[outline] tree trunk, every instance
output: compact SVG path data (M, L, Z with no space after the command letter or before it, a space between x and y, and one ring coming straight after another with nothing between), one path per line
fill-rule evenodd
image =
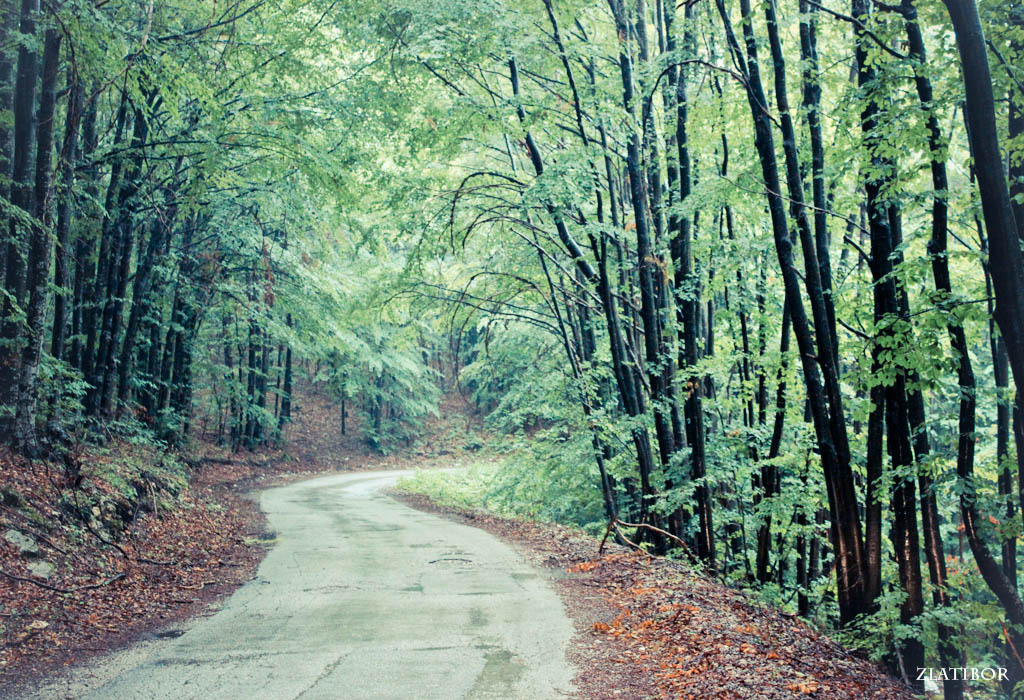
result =
M85 314L85 322L87 327L85 352L82 365L84 375L90 386L85 399L85 413L92 416L99 411L102 388L105 348L102 344L104 337L104 327L109 317L107 308L111 302L109 291L112 285L112 278L117 268L114 254L117 232L114 223L117 213L115 209L118 199L124 167L124 157L118 153L112 161L110 176L103 207L98 258L96 264L90 303ZM115 121L115 147L122 143L128 115L128 94L123 90Z
M61 171L60 194L57 216L54 279L55 295L50 350L51 356L58 360L63 359L66 334L68 295L65 289L68 283L68 265L71 249L70 234L74 195L74 175L77 158L79 125L83 102L83 89L73 72L69 70L68 75L69 94L64 136L60 157Z
M5 293L0 320L0 408L0 438L10 442L14 437L14 423L19 384L19 360L24 339L22 315L27 286L25 260L28 252L25 243L30 238L25 221L21 217L12 215L9 224L9 236L6 246ZM32 45L32 39L36 33L36 17L39 11L39 0L22 0L20 12L20 32L31 39L19 45L14 98L14 142L10 197L10 202L15 211L19 208L27 217L33 214L32 165L35 95L38 72L38 56Z
M53 181L53 144L56 91L62 33L57 29L48 29L45 33L36 140L37 148L34 195L33 223L30 230L27 266L27 279L28 305L26 313L26 336L19 365L19 380L15 430L15 445L21 453L30 454L37 450L36 424L37 382L44 332L44 324L49 296L48 289L52 243L52 228L51 200Z
M72 342L70 357L70 364L81 371L85 377L83 336L86 331L86 286L95 274L95 264L91 257L96 245L90 232L80 231L75 239L74 257L75 269L71 330ZM84 189L90 212L98 191L98 166L92 161L97 145L96 124L98 108L98 91L95 84L82 120L82 137L85 187Z
M975 0L944 0L955 31L966 90L964 109L990 248L990 267L996 300L995 317L1005 342L1010 366L1018 390L1016 394L1016 410L1024 412L1024 355L1024 256L1021 251L1021 224L1015 221L1013 207L1004 171L996 123L993 90L985 40ZM1015 590L1013 596L1005 600L1024 617L1024 608ZM993 579L989 584L1004 590L1004 586ZM1018 452L1024 450L1024 444L1018 444Z
M723 22L731 55L742 73L755 132L755 144L761 166L776 250L779 261L794 333L797 341L816 436L818 441L831 514L833 541L836 551L836 573L841 622L847 624L865 610L864 583L864 549L855 495L848 460L844 463L835 443L828 402L815 357L825 365L832 355L816 352L815 341L801 297L799 276L795 264L775 152L772 122L765 108L767 102L763 89L752 31L747 37L747 61L737 40L723 0L715 0ZM816 266L810 266L806 271L809 277L814 274Z
M933 93L931 83L924 70L927 60L924 43L913 0L902 0L901 8L904 18L910 57L914 67L915 85L922 108L926 110L933 196L931 237L928 248L937 290L948 300L951 294L947 255L948 213L946 194L948 187L946 163L939 155L945 151L945 144L933 105ZM947 587L947 575L939 519L937 499L931 477L925 469L918 468L921 509L921 520L930 579L933 589L933 602L938 607L949 608L952 602ZM916 459L920 464L929 449L924 423L924 401L919 389L910 396L910 415L916 437ZM944 624L938 624L939 657L943 667L956 667L961 665L961 656L953 641L955 630ZM943 682L944 700L960 700L964 693L963 681L948 680ZM964 333L962 326L953 323L949 329L950 338Z
M119 360L118 345L124 318L124 307L127 295L135 240L134 209L141 184L144 149L148 136L148 113L143 109L136 107L133 132L131 166L126 173L119 199L117 233L117 267L115 275L116 284L111 288L109 325L105 321L105 334L101 345L106 350L102 355L104 362L102 385L100 396L100 410L105 417L114 415L115 384L118 378L118 364ZM151 93L147 109L151 108L154 97Z
M692 376L698 361L697 323L698 309L701 305L699 276L694 268L692 250L692 222L688 216L670 215L669 228L673 235L670 244L670 253L673 263L677 321L682 334L682 346L677 359L679 368L686 376L684 388L686 396L683 406L683 418L686 443L690 448L690 479L697 482L694 495L698 522L696 554L713 569L715 565L715 550L710 489L703 482L706 475L706 432L704 424L703 394L704 386L700 376ZM679 66L675 74L674 99L676 110L675 138L677 153L678 198L681 205L686 201L692 190L690 147L687 129L688 119L687 67ZM685 27L681 46L686 56L692 51L692 11L688 5L684 11ZM673 22L667 22L667 30L671 32ZM666 11L670 17L672 11L666 7Z
M117 395L119 410L129 398L132 361L136 348L136 339L144 316L153 311L153 300L149 290L154 268L161 250L165 247L165 241L171 237L174 224L177 217L178 203L177 189L182 159L179 157L175 171L174 184L164 189L165 209L154 218L145 252L136 267L130 311L121 348L120 358L118 362L118 390Z
M278 426L278 430L283 430L286 423L291 423L291 414L293 383L292 354L291 346L287 345L285 351L283 386ZM292 317L290 313L286 315L286 327L292 328Z

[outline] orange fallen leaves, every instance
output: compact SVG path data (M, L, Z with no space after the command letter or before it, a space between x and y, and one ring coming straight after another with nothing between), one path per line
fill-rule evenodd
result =
M819 684L815 681L803 682L791 683L786 685L786 689L805 695L815 694L819 689Z

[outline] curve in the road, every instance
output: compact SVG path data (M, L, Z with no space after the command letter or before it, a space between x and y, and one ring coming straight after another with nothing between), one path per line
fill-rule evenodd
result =
M322 477L263 492L261 503L277 539L252 581L238 590L217 613L192 625L182 636L135 646L53 683L26 697L49 698L80 697L91 700L188 699L298 700L331 699L503 699L545 700L569 693L573 673L564 652L573 630L558 598L544 580L509 547L488 533L407 507L381 492L400 476L401 472L371 472Z

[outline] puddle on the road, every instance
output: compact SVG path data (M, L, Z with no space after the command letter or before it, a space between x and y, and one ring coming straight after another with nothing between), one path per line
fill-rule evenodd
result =
M470 625L477 628L481 628L487 626L489 619L485 612L478 608L472 608L470 611Z
M525 672L525 667L509 650L491 645L480 645L475 648L484 651L485 664L474 685L467 696L467 700L505 699L511 697L516 685Z

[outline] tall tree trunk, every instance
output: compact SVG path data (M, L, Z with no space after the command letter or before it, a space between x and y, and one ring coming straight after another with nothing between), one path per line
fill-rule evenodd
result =
M20 12L20 32L31 40L19 44L17 71L14 93L14 141L10 201L14 211L21 209L20 213L12 214L9 221L9 236L6 246L5 292L0 319L0 408L0 438L7 442L14 438L14 425L19 383L19 360L24 339L22 316L27 286L25 261L28 253L25 243L31 237L25 220L33 214L32 150L34 133L34 117L36 86L38 75L38 57L31 39L36 33L36 18L39 11L39 0L22 0Z
M855 33L858 86L867 94L860 116L863 146L870 163L869 174L863 177L867 200L866 206L870 235L870 265L874 289L876 337L875 342L886 349L899 343L894 325L898 319L909 319L905 296L898 291L893 272L893 258L897 254L899 239L897 226L899 218L896 206L884 200L883 189L891 179L895 166L890 157L882 156L883 146L876 134L878 123L878 106L870 91L875 88L876 72L868 57L868 39L859 25ZM907 369L887 362L880 367L881 375L889 378L885 385L885 424L888 450L893 471L897 474L892 491L893 522L891 532L901 585L906 595L901 606L901 623L914 625L923 608L916 509L916 479L900 475L914 464L910 443L910 424L907 395ZM905 676L918 691L922 689L913 670L924 665L924 651L919 639L907 639L897 652ZM851 0L852 15L864 18L871 8L866 0Z
M833 296L830 250L830 238L827 225L828 209L828 195L825 185L825 160L821 121L821 99L820 70L818 65L816 7L805 0L800 0L799 6L801 19L799 29L801 44L802 86L803 97L802 102L806 116L811 150L811 164L814 237L824 305L830 333L833 339L834 362L839 373L840 368L836 319Z
M48 290L52 245L52 222L51 205L53 182L53 145L56 92L62 34L59 29L49 29L45 32L36 139L37 149L34 194L34 221L30 230L27 269L28 306L26 313L26 337L19 366L19 380L15 432L15 443L20 452L31 453L37 449L36 424L37 382L44 332L44 324L49 296Z
M681 371L687 375L685 387L686 396L683 407L683 417L686 442L690 449L690 478L697 483L694 494L698 523L696 554L714 570L715 564L715 548L710 488L703 482L706 476L706 432L704 424L703 394L704 386L701 377L693 376L698 360L697 323L698 309L701 305L699 277L693 263L692 244L692 222L690 217L671 214L669 228L672 233L670 250L674 271L674 287L676 295L677 322L682 334L682 344L677 361ZM677 152L678 197L680 204L685 203L692 190L692 180L688 120L687 68L681 65L675 72L674 99L676 110L675 140ZM692 52L692 10L688 5L684 11L684 33L681 46L686 56ZM666 22L672 46L675 40L670 36L675 21ZM666 8L667 16L672 16L672 9Z
M67 327L68 294L65 289L68 283L68 267L71 249L70 232L74 198L74 175L77 158L79 126L83 103L83 88L77 76L69 69L68 74L69 98L60 160L61 168L59 200L57 215L54 274L55 295L50 348L50 355L57 360L63 359Z
M166 240L171 236L174 224L177 217L178 203L177 190L182 159L179 157L175 170L174 182L164 190L165 208L154 218L145 252L136 266L131 305L117 368L118 375L117 392L118 411L129 400L132 363L133 356L136 350L136 340L144 315L152 313L154 301L150 292L151 279L160 251L164 249Z
M944 0L955 31L966 90L964 109L990 248L990 267L996 300L995 317L1005 342L1010 366L1018 390L1016 394L1016 411L1024 413L1024 354L1024 258L1020 243L1024 223L1016 222L1009 190L1004 171L996 124L994 95L985 39L975 0ZM1003 592L996 595L1018 611L1010 615L1011 619L1019 614L1024 619L1024 608L1017 593L996 579L986 575L986 581ZM1018 452L1024 451L1024 439L1018 441Z
M103 415L108 416L114 415L115 386L118 376L118 345L124 318L124 307L127 296L135 239L134 212L137 196L141 187L144 149L148 136L149 116L147 112L152 106L156 93L150 95L146 109L136 108L133 129L131 167L127 170L118 205L116 282L109 290L111 294L109 308L110 313L109 324L105 321L103 338L101 344L105 351L101 354L104 363L100 397L100 408Z
M79 231L75 239L74 257L75 267L72 318L72 344L70 358L71 365L86 375L83 339L86 331L87 315L86 286L95 274L95 262L92 258L95 247L95 241L91 231ZM92 203L96 198L98 191L98 167L94 160L97 143L96 125L98 108L98 88L94 83L90 98L83 117L82 130L82 144L83 148L85 207L90 216L94 215Z
M44 332L44 324L49 296L48 291L52 245L52 223L51 204L53 181L53 145L56 92L62 34L59 29L49 29L45 32L36 139L37 149L34 194L34 221L30 230L27 270L28 305L26 315L26 336L19 367L19 380L15 432L15 443L18 450L27 454L37 450L36 424L37 382Z
M293 384L292 351L290 344L285 347L284 372L283 385L278 425L278 430L283 430L286 423L291 422L291 413ZM290 329L293 323L292 316L289 312L286 316L286 326Z
M945 160L940 155L945 152L946 144L941 132L933 103L933 90L925 69L927 60L925 46L913 0L902 0L901 6L919 101L927 116L928 139L933 196L931 237L928 246L936 287L945 300L949 300L951 293L947 254L948 220L947 194L948 180ZM948 590L944 548L942 542L937 501L932 480L926 469L918 468L921 509L921 519L934 605L948 609L952 603ZM924 425L924 401L919 389L910 396L910 414L914 429L916 458L919 464L930 449ZM961 660L954 641L955 630L944 624L938 624L939 657L943 667L958 667ZM948 680L943 682L944 700L960 700L964 693L963 681ZM963 327L953 323L949 329L950 339L964 334Z
M747 60L741 49L723 0L715 0L724 25L730 52L743 77L755 133L755 146L759 156L775 244L800 357L829 500L833 541L836 551L836 574L841 621L845 625L865 610L863 569L864 553L859 517L848 460L844 461L834 440L832 419L829 414L829 404L815 357L824 364L829 361L832 353L816 353L816 344L801 297L799 276L795 264L776 158L772 125L761 80L753 33L747 36ZM805 273L812 276L816 266L809 266ZM821 331L828 326L820 324Z
M11 193L10 185L12 173L14 144L11 126L5 120L0 126L0 190L0 199L8 200ZM5 113L12 110L14 93L13 76L15 63L13 54L5 50L0 52L0 112ZM13 33L18 29L19 17L15 3L8 2L0 10L0 46L8 47ZM8 245L0 242L0 282L5 273ZM7 216L0 214L0 226L8 226Z
M1003 170L995 118L995 106L985 40L974 0L944 0L955 31L966 88L965 115L989 242L989 267L996 299L994 315L1003 337L1011 370L1018 389L1016 393L1016 411L1023 413L1024 393L1020 388L1024 383L1024 263L1020 247L1020 236ZM960 358L961 400L958 457L958 472L964 486L960 499L960 511L968 541L981 575L1002 606L1009 621L1019 629L1024 628L1024 605L1018 592L989 550L979 530L981 517L977 510L973 483L974 433L974 377L970 365L967 345L953 348ZM1008 628L1011 643L1017 650L1024 649L1024 634ZM1024 677L1024 669L1012 663L1017 678ZM1018 452L1024 448L1024 439L1018 439ZM961 338L953 337L950 342L958 346Z
M642 170L641 140L637 132L634 98L633 65L628 39L631 34L630 25L622 0L609 0L619 36L619 65L622 83L623 104L629 121L627 143L627 167L636 233L644 349L648 366L648 378L654 411L656 434L663 462L671 453L671 425L660 403L663 395L662 374L656 365L660 360L660 330L656 309L654 282L657 267L652 252L649 226L650 218L646 178ZM642 496L646 503L656 496L651 474L641 471ZM647 508L647 518L656 526L659 520L654 512Z
M82 366L85 377L90 386L85 399L85 413L92 416L100 410L105 350L104 344L105 328L109 318L108 307L112 301L109 294L117 268L115 256L117 232L116 223L118 198L121 189L125 158L119 152L113 159L102 214L99 248L91 294L91 302L87 308L85 316L87 335ZM128 115L128 93L123 89L115 121L115 148L122 143Z

